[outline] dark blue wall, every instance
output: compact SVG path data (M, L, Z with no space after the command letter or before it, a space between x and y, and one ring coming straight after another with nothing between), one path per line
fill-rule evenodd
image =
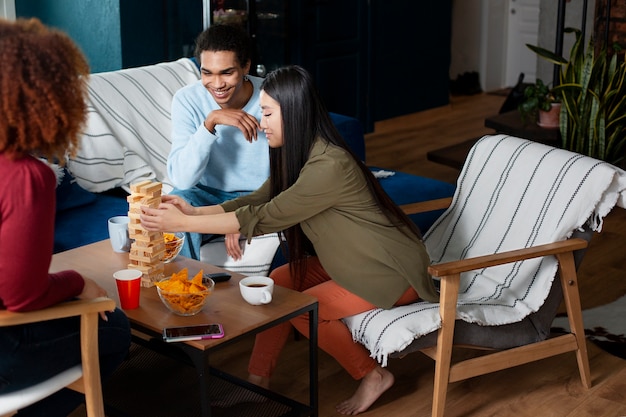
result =
M17 17L38 17L43 23L64 30L77 43L87 57L93 73L120 69L122 65L120 20L120 0L15 0L16 13Z

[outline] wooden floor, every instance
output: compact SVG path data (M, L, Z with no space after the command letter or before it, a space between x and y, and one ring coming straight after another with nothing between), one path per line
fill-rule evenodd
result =
M619 417L626 416L626 361L612 356L589 343L589 349L593 387L587 391L582 387L573 354L567 354L454 384L449 387L446 411L446 417L516 416L521 417ZM456 170L426 160L427 151L493 132L483 127L484 118L497 113L505 97L483 94L469 97L453 97L449 106L377 123L374 132L366 135L367 160L368 164L454 182L459 174ZM603 232L595 236L580 271L580 277L583 307L587 308L606 303L626 293L625 260L626 214L624 209L615 209L606 220ZM389 369L396 375L396 384L381 397L363 416L374 417L430 417L434 369L432 360L417 352L401 359L390 360ZM303 401L308 401L307 341L291 339L284 351L272 382L276 391ZM351 379L335 361L320 351L319 381L320 417L337 416L334 405L346 398L356 389L358 382ZM249 339L214 355L210 363L245 378L248 356L253 342ZM76 417L85 415L77 412Z

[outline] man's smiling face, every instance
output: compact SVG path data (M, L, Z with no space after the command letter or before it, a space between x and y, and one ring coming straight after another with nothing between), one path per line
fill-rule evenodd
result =
M242 67L238 61L235 52L229 51L203 51L200 56L201 62L201 71L202 83L218 104L223 108L236 108L240 105L245 94L243 87L244 81L244 75L248 73L250 63L247 64L247 68Z

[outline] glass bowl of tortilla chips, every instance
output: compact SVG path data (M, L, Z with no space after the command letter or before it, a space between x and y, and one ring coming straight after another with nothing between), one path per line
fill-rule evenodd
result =
M165 244L165 252L162 260L164 263L168 263L172 261L177 257L181 250L183 246L185 238L185 234L181 232L174 233L163 233Z
M212 279L203 277L203 272L201 269L192 279L188 279L188 270L185 268L169 277L155 283L160 298L169 311L180 316L191 316L200 312L204 306L208 297L213 293L215 283Z

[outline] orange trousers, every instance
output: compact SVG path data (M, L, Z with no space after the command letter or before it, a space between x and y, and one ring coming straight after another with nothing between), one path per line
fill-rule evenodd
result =
M318 322L318 341L319 347L336 359L345 370L355 379L361 379L376 367L377 363L363 345L353 341L350 330L340 319L376 308L376 306L342 288L330 278L315 256L307 259L307 271L302 284L303 292L317 298L319 303ZM292 325L307 338L309 334L309 324L308 313L257 334L248 369L250 374L266 377L270 377L276 367L279 356L290 334ZM270 273L276 285L294 289L294 285L288 265L283 265ZM418 300L418 294L411 286L394 305L405 305Z

